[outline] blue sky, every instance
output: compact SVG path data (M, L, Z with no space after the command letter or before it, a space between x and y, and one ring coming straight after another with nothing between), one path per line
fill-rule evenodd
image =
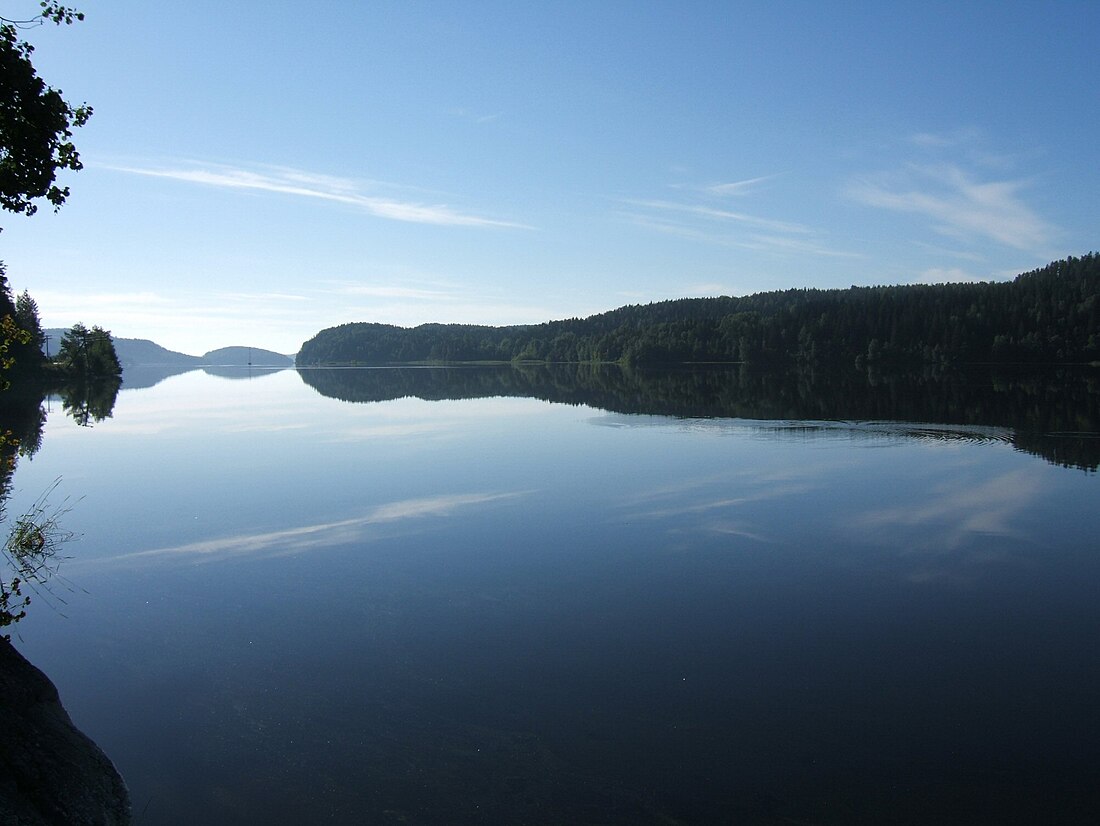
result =
M83 24L30 30L38 72L74 102L89 101L96 115L75 137L87 168L64 178L73 193L61 212L0 216L0 252L15 291L30 290L48 327L83 321L190 353L241 343L291 353L319 329L348 321L528 324L662 299L782 289L1008 278L1058 258L1097 250L1100 225L1100 3L789 3L409 2L248 3L87 0ZM36 2L4 2L3 15L33 14Z

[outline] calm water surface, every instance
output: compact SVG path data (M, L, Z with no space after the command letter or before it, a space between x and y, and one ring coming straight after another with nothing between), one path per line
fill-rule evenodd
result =
M113 417L88 430L53 410L38 454L17 469L10 513L62 478L53 500L72 499L65 525L81 535L54 586L58 611L37 603L19 629L21 650L54 680L72 717L114 760L130 785L138 824L341 823L609 823L1096 822L1100 763L1100 484L1089 460L1066 462L1058 446L1036 450L1006 422L925 413L901 424L856 413L842 419L657 416L663 404L582 403L571 387L544 381L538 398L506 396L491 381L479 391L426 393L438 371L256 374L232 379L194 371L120 394ZM1092 419L1057 437L1096 450ZM464 388L480 374L458 373Z

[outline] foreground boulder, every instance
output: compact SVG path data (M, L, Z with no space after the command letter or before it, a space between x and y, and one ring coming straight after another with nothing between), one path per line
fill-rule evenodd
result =
M94 742L76 728L62 705L56 688L42 672L26 660L8 641L0 640L0 826L110 826L130 823L130 800L124 782L112 763Z

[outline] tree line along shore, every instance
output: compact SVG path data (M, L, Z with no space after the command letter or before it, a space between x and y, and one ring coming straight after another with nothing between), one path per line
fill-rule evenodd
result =
M624 307L593 316L530 325L498 326L426 324L411 328L369 322L349 323L323 330L304 343L296 359L300 367L428 362L529 361L641 364L715 362L826 364L840 362L888 366L921 363L1087 363L1100 361L1100 254L1091 253L1054 262L1010 281L821 289L793 289L736 297L691 298Z

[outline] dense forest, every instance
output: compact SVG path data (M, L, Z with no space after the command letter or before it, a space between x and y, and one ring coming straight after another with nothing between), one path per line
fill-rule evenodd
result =
M570 319L535 325L501 327L427 324L412 328L373 323L351 323L323 330L302 346L296 361L301 366L480 361L616 362L628 364L703 362L912 365L921 363L1012 362L1078 363L1100 361L1100 255L1092 253L1059 261L1006 282L867 287L828 290L796 289L735 297L685 299L625 307L583 319Z

